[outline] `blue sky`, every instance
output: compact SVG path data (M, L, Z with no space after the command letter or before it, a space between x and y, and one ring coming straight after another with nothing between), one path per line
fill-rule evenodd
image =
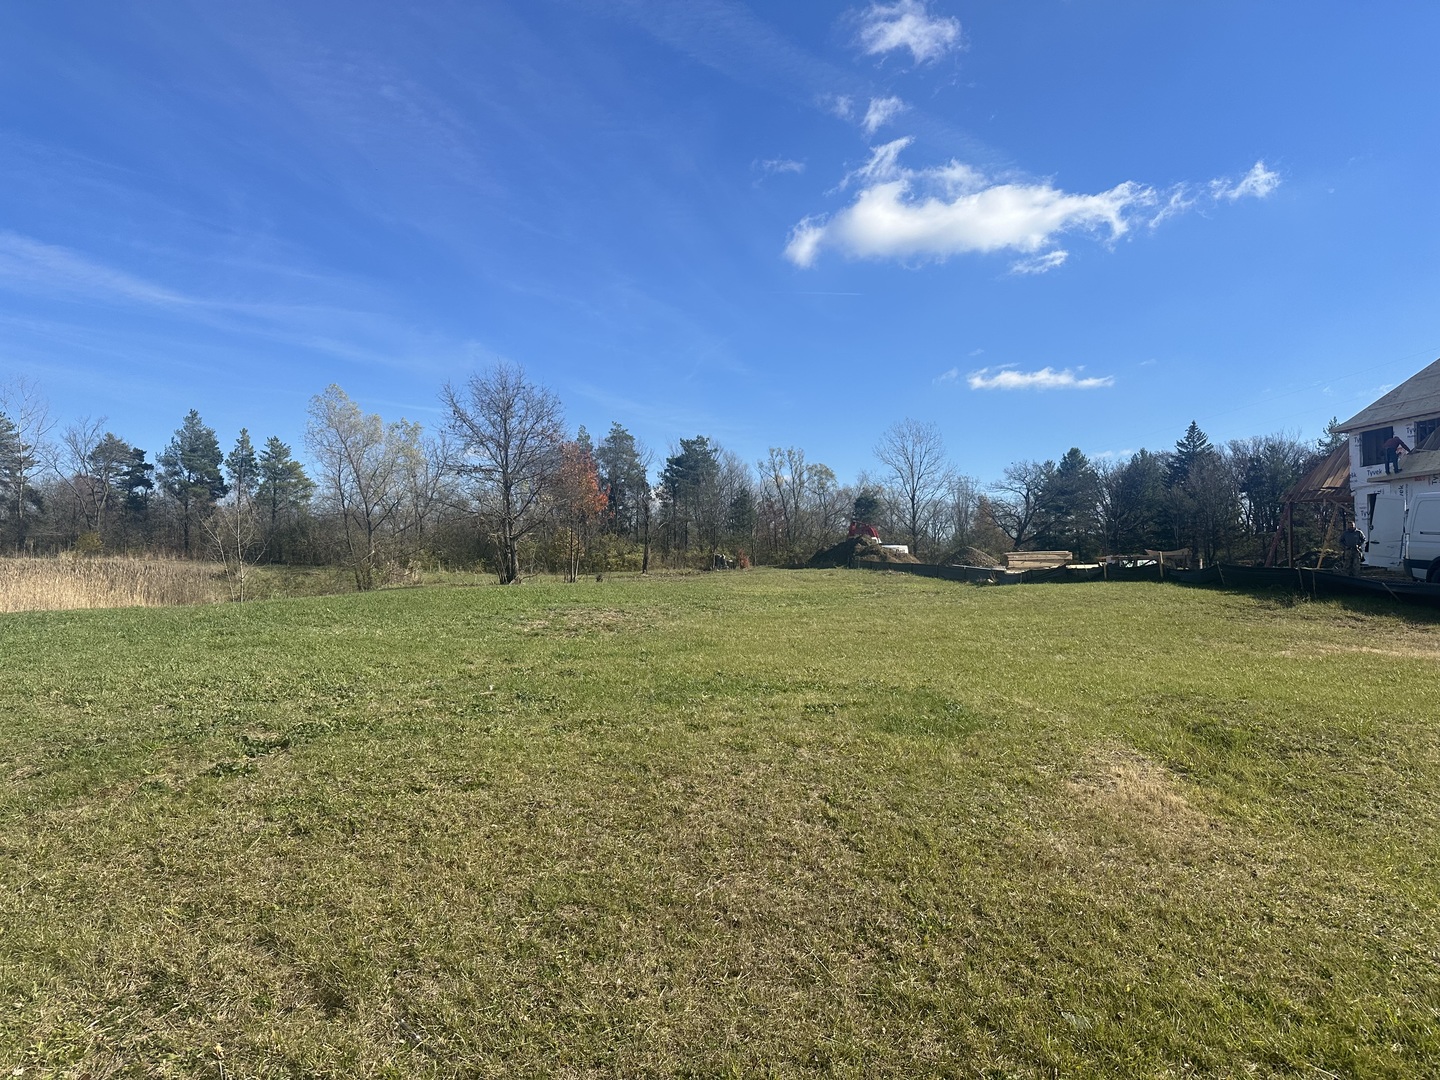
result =
M957 468L988 481L1013 460L1169 447L1193 417L1216 440L1283 430L1309 438L1440 355L1440 184L1433 60L1440 10L1432 4L1061 2L738 3L727 0L528 0L524 3L108 2L0 6L0 377L38 380L61 421L106 414L114 431L154 453L192 407L230 444L240 426L301 445L308 398L336 382L370 411L437 424L439 386L500 358L519 362L598 437L616 419L662 454L678 438L704 433L753 461L770 446L797 445L847 480L869 467L878 433L906 416L937 423Z

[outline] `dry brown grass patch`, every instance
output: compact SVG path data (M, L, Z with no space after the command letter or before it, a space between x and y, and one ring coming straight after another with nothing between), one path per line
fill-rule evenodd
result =
M1415 635L1415 644L1408 644L1403 640L1393 642L1386 647L1355 645L1318 645L1305 650L1281 650L1280 655L1292 657L1297 656L1320 657L1341 654L1363 654L1404 659L1440 660L1440 645L1435 644L1433 638Z
M119 556L84 558L62 556L0 558L0 612L160 606L214 602L229 598L226 587L213 565L177 559L136 558Z
M1171 771L1129 747L1109 746L1098 751L1082 772L1068 781L1067 786L1082 804L1139 832L1194 837L1208 833L1216 825L1209 817L1189 803Z
M522 620L516 624L519 630L528 635L580 636L591 633L612 633L636 626L637 619L634 613L612 608L566 608L550 610L539 617Z

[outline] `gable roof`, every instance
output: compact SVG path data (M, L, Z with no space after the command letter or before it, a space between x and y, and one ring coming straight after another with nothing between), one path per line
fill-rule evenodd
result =
M1397 420L1420 417L1430 414L1440 415L1440 360L1437 360L1394 388L1356 415L1338 425L1338 430L1349 433L1390 423Z

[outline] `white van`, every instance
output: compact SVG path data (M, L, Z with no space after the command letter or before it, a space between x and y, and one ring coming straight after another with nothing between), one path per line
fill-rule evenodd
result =
M1376 497L1371 508L1369 537L1364 560L1365 565L1404 570L1417 579L1440 584L1440 490L1422 490L1407 499L1399 494L1384 494Z

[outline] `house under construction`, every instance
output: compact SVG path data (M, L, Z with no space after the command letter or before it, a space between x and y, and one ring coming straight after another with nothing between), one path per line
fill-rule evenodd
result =
M1367 565L1393 567L1400 563L1406 507L1420 490L1440 489L1440 360L1436 360L1337 427L1348 435L1349 483L1356 521L1371 539L1365 560ZM1384 444L1396 435L1413 451L1399 457L1399 471L1386 471Z

